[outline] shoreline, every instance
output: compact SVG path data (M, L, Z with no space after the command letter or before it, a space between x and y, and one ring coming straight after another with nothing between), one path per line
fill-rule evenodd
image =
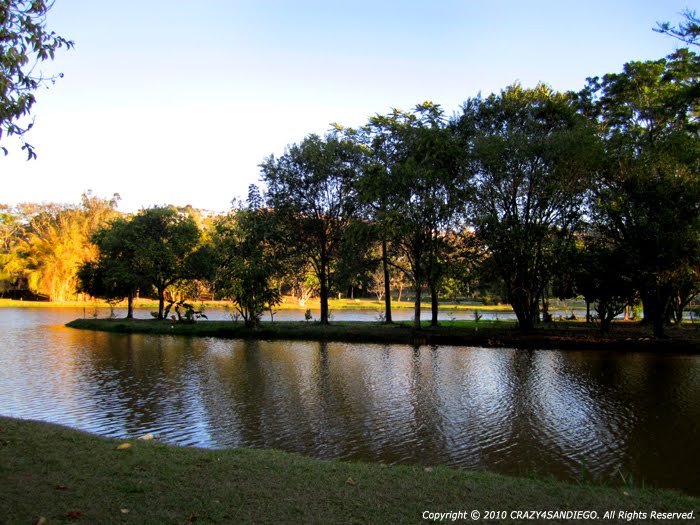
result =
M266 340L306 340L310 341L390 344L472 346L502 348L576 350L608 350L700 354L700 326L671 327L668 339L653 339L649 329L637 323L615 324L609 333L603 334L593 327L582 322L560 322L544 325L528 332L519 331L512 322L492 321L446 321L436 328L425 323L421 330L412 329L412 323L402 322L386 325L373 322L353 321L334 322L324 326L316 322L288 321L262 322L257 328L246 328L242 322L224 321L199 321L191 323L137 319L77 319L65 324L69 328L127 334L171 335Z
M519 522L516 511L595 511L599 520L613 508L616 516L604 521L626 523L633 512L691 513L690 521L700 513L700 498L673 490L634 487L622 479L567 482L538 477L516 477L481 471L458 470L442 466L391 465L315 459L278 450L242 448L215 450L173 446L154 441L105 438L54 424L0 417L0 514L9 523L50 523L76 520L92 523L250 523L426 523L425 512L467 511L472 522L477 511L487 521L485 511L506 512L494 518L501 523ZM689 519L679 516L664 523L689 523ZM572 520L562 518L547 522L568 523Z

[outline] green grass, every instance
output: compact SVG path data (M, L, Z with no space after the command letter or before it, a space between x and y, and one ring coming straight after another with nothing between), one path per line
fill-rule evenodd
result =
M58 308L63 307L98 308L110 308L110 303L100 300L55 302L43 301L27 301L12 299L0 298L0 307L47 307ZM369 299L329 299L329 308L333 310L375 309L383 311L385 302ZM441 310L473 310L495 312L512 312L512 308L508 305L489 305L457 304L450 302L440 303ZM275 307L275 310L294 310L303 311L308 308L317 309L321 306L318 299L309 300L304 306L300 305L292 297L286 297L282 303ZM198 305L203 304L206 309L221 309L227 307L232 308L230 301L208 301L202 302L191 299L192 304ZM158 301L151 299L136 299L134 308L158 310ZM415 303L408 301L392 301L392 309L413 309ZM124 301L116 303L115 307L126 308L128 302ZM422 307L425 311L429 311L431 306L429 303L422 303Z
M596 510L601 518L606 510L689 512L700 513L700 499L668 491L557 482L551 480L520 478L440 467L430 468L322 461L273 450L234 449L217 451L169 446L160 443L129 440L131 448L117 451L119 442L49 424L0 418L0 522L10 524L56 523L127 524L242 523L425 523L423 512L543 510ZM510 523L510 518L495 522Z
M692 326L673 327L669 332L669 339L655 340L651 337L650 328L634 323L621 323L608 334L601 334L594 325L575 321L544 324L532 331L524 332L517 329L514 321L479 321L467 320L445 321L438 327L430 327L428 322L424 322L420 330L415 330L410 321L387 325L376 322L340 321L325 326L316 322L288 321L262 322L256 329L246 328L242 322L222 321L199 321L195 323L178 323L169 321L112 319L78 319L66 324L72 328L121 333L161 334L251 339L337 341L391 344L438 345L444 344L469 346L508 347L535 349L604 349L670 351L697 353L700 349L700 330Z

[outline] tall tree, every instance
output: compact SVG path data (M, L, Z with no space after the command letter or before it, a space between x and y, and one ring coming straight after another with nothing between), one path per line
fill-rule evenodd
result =
M12 288L12 275L4 270L5 267L11 259L14 247L20 239L19 235L22 229L21 215L12 207L4 204L0 206L0 292L4 294L7 291Z
M213 243L216 256L216 267L214 285L218 296L232 300L247 326L257 326L264 311L272 308L280 302L281 296L275 280L282 274L284 256L283 229L276 227L277 223L274 211L260 207L261 203L250 198L247 204L216 221Z
M426 102L416 106L412 112L394 111L387 116L374 116L363 130L365 144L370 152L364 165L363 175L359 184L361 197L372 209L371 219L381 224L383 248L382 258L385 271L385 287L389 282L389 259L385 244L388 240L396 251L401 252L405 265L394 264L409 277L415 290L414 317L414 328L420 328L422 287L428 285L431 291L432 307L432 324L437 325L437 294L446 262L444 257L450 232L456 226L466 199L464 179L460 161L461 153L453 133L447 128L442 109L436 104Z
M634 265L633 281L642 298L645 320L653 324L656 337L664 337L664 323L679 282L697 262L700 220L700 112L700 58L686 49L681 49L662 60L626 63L622 72L591 79L582 95L587 107L598 120L600 134L605 139L606 155L605 169L597 185L593 211L600 234L616 245Z
M128 219L119 217L96 231L92 237L92 241L97 248L98 254L95 260L87 261L81 265L78 271L78 290L92 296L110 300L127 298L127 319L133 318L134 306L134 299L140 288L150 286L144 275L140 273L135 263L142 239Z
M580 226L587 187L590 181L591 167L597 148L593 130L586 119L576 112L571 96L554 92L543 84L528 90L516 84L505 89L498 95L468 100L456 125L469 155L469 168L473 176L474 192L470 215L493 275L500 278L507 300L513 308L522 329L531 329L538 318L540 298L549 282L561 254Z
M357 206L356 181L358 174L358 150L355 143L336 134L330 134L323 138L316 135L308 135L301 143L290 146L280 158L268 157L261 166L262 180L266 183L268 204L285 218L290 228L289 243L309 256L320 285L320 322L327 325L329 321L328 299L330 290L330 272L345 230L353 217Z
M370 118L367 124L356 130L351 128L341 130L361 145L362 159L362 173L358 183L361 215L377 226L374 230L380 243L382 275L379 279L383 285L383 295L385 309L384 320L386 324L392 324L391 297L391 280L392 282L389 247L390 249L391 236L387 226L387 219L393 196L386 186L386 182L393 177L400 164L407 156L407 143L402 138L402 131L413 119L405 113L395 109L389 115L376 115Z
M589 305L594 302L602 333L608 331L615 317L624 312L626 307L633 304L636 296L632 278L633 266L626 253L617 246L600 237L588 236L570 255L576 258L571 263L573 285L577 293L584 296L587 303L587 322L589 311Z
M172 207L155 207L142 210L130 220L129 227L134 229L133 236L138 239L138 246L133 261L134 272L155 288L159 300L158 319L164 319L165 289L179 281L198 277L198 250L200 246L201 233L192 217Z
M55 76L45 77L38 67L41 62L54 58L56 50L63 47L72 48L72 42L46 29L46 15L54 3L41 0L3 0L0 4L0 140L14 134L21 138L33 126L32 122L24 123L22 119L28 116L35 102L35 92L39 87L55 81ZM21 148L27 152L29 159L36 157L33 147L25 142ZM7 148L0 146L3 151L7 154Z

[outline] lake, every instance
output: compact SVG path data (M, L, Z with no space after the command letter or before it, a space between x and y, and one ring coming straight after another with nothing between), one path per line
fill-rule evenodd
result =
M632 475L636 484L675 488L700 495L700 356L604 351L533 351L509 349L303 342L221 340L206 338L112 334L67 329L62 323L84 315L83 309L0 308L0 415L48 421L110 437L132 437L151 432L167 443L215 448L246 446L277 448L321 458L458 467L575 480L585 471L603 481Z

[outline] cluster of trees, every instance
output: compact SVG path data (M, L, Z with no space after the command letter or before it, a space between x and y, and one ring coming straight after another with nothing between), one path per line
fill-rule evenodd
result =
M445 279L454 278L495 286L514 311L521 327L527 329L547 314L547 297L581 295L596 306L604 330L625 306L640 300L657 336L669 319L680 320L683 308L700 290L700 153L698 107L700 100L700 61L693 52L683 48L661 60L627 63L622 72L591 79L580 93L557 93L542 84L531 90L514 84L498 94L468 100L456 117L447 120L439 106L424 102L411 111L372 117L361 129L337 129L323 138L313 135L290 147L280 158L269 157L262 165L262 180L267 190L263 204L287 228L289 243L308 255L320 285L321 322L327 322L327 299L332 273L344 264L344 245L370 238L378 247L386 284L392 271L403 272L416 292L416 327L419 319L421 289L428 288L433 304L433 323L437 321L437 296ZM354 250L353 264L373 250ZM390 293L385 294L390 321ZM260 207L249 204L248 214Z
M13 208L0 204L0 238L2 242L0 249L0 293L16 297L26 297L43 296L52 301L64 301L74 298L77 285L76 270L80 264L97 256L97 249L90 241L92 234L118 214L116 207L118 200L117 194L110 200L100 199L86 192L79 206L66 206L54 204L24 204Z
M165 289L187 282L205 282L220 297L233 300L247 324L255 325L263 312L278 303L285 288L300 296L315 288L321 300L321 323L329 322L328 297L335 291L378 288L385 301L386 322L391 322L392 282L401 277L415 292L415 322L418 329L423 289L430 293L433 324L437 324L438 294L469 289L490 289L511 305L523 330L548 317L548 298L582 296L595 305L604 330L626 305L640 301L656 336L662 336L666 322L681 319L683 309L700 290L700 57L684 47L664 59L626 63L622 72L590 79L580 92L559 93L542 84L530 89L515 84L491 96L470 98L453 118L447 118L440 106L426 102L407 112L398 110L371 117L365 125L355 129L336 125L326 136L309 135L277 157L271 155L261 163L262 190L251 186L247 200L203 229L189 212L172 208L151 208L131 217L118 217L90 234L95 253L86 255L77 275L79 289L96 296L133 298L137 290L154 289L160 300L159 317L163 318ZM657 29L697 46L697 21L692 13L686 13L687 23L675 28L663 23ZM33 240L27 235L14 247L5 246L5 253L25 254L23 272L35 269ZM41 228L41 218L31 219L31 232ZM5 263L5 272L18 271Z
M206 219L190 207L182 208L168 207L147 209L134 216L125 216L116 210L120 195L105 200L88 192L82 195L81 205L37 204L22 204L15 207L0 204L0 294L7 297L48 300L58 302L76 299L87 294L108 299L130 299L130 309L136 293L163 298L167 289L170 297L192 296L202 292L204 285L189 277L201 274L205 277L211 273L196 266L209 264L210 256L206 239ZM109 269L110 280L105 279L104 269Z
M467 100L458 116L447 120L439 106L425 102L411 111L371 117L359 130L339 127L323 138L313 135L290 147L280 158L269 157L261 166L266 198L248 204L246 214L262 210L261 221L273 210L278 231L286 230L286 241L309 257L320 286L321 322L327 322L327 299L332 273L348 263L360 264L363 257L379 252L385 284L393 271L405 274L416 293L416 327L420 314L421 289L428 288L433 303L433 323L437 323L437 296L446 281L494 286L512 307L522 328L528 329L547 315L547 298L580 295L596 305L603 329L626 306L640 300L656 335L662 335L665 322L682 317L682 309L700 290L700 149L698 119L700 61L695 54L684 48L661 60L626 63L623 72L589 80L580 93L557 93L542 84L530 90L516 84L488 97ZM347 244L354 247L351 261L344 259ZM390 293L386 293L386 317L390 320Z

